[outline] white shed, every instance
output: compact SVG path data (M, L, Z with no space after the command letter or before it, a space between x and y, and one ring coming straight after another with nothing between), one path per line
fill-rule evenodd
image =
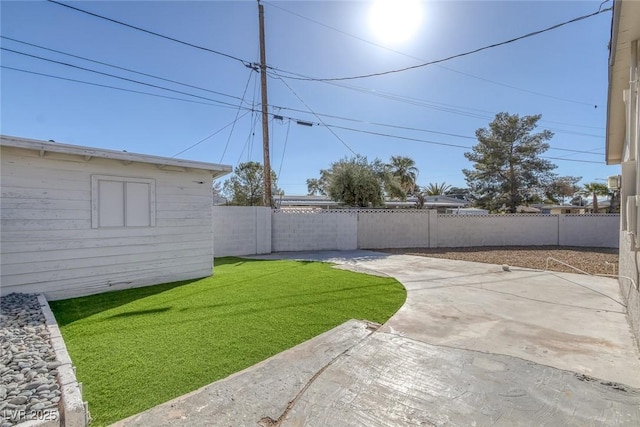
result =
M229 166L4 136L0 136L1 159L0 180L0 292L41 292L51 299L60 299L121 289L211 276L213 267L212 180L232 171Z

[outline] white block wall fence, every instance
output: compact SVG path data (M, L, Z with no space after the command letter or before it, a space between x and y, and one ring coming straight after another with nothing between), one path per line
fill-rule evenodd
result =
M271 209L266 207L258 207L214 206L212 215L213 219L214 239L213 237L214 256L230 256L271 253L272 249L272 226Z
M440 215L434 210L345 210L299 211L271 210L261 207L237 207L213 206L214 256L252 255L272 252L323 250L344 250L423 247L522 246L560 245L565 246L619 247L619 214L571 215L528 215L524 214L472 216L454 215Z
M358 215L356 211L334 211L300 212L293 214L286 211L276 210L272 212L272 248L273 252L297 251L326 250L346 250L355 249L358 245Z

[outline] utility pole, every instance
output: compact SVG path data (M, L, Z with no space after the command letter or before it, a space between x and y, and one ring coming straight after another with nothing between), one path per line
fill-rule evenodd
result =
M269 147L268 114L267 85L267 75L265 39L264 22L264 9L262 4L258 0L259 18L260 57L261 89L262 113L263 156L264 170L264 202L265 206L272 207L272 192L271 173Z

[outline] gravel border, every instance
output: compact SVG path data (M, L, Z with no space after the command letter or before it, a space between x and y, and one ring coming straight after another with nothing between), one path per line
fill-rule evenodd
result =
M522 267L543 270L547 269L553 271L573 273L580 273L574 269L554 261L557 260L590 274L613 275L618 274L618 262L619 250L615 248L580 247L542 246L503 246L501 247L476 247L454 248L418 248L384 249L378 250L382 252L459 260ZM548 262L549 257L554 259Z
M88 413L86 405L81 396L81 386L76 379L75 372L53 314L43 294L35 294L11 293L0 298L0 427L51 427L55 426L76 427L85 427L88 423Z
M57 380L60 363L56 358L56 354L50 340L50 335L37 295L13 293L0 298L0 345L2 353L0 359L0 427L10 427L30 420L50 421L58 421L60 417L59 405L61 398L61 391Z

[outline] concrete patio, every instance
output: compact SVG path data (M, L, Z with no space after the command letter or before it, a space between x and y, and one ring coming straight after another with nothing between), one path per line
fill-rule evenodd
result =
M257 426L309 426L500 425L635 426L640 424L640 363L637 347L630 332L615 279L513 268L506 272L502 266L362 251L277 254L261 257L332 261L344 268L394 276L407 288L407 301L393 317L381 327L360 321L350 322L235 375L115 424L121 426Z

